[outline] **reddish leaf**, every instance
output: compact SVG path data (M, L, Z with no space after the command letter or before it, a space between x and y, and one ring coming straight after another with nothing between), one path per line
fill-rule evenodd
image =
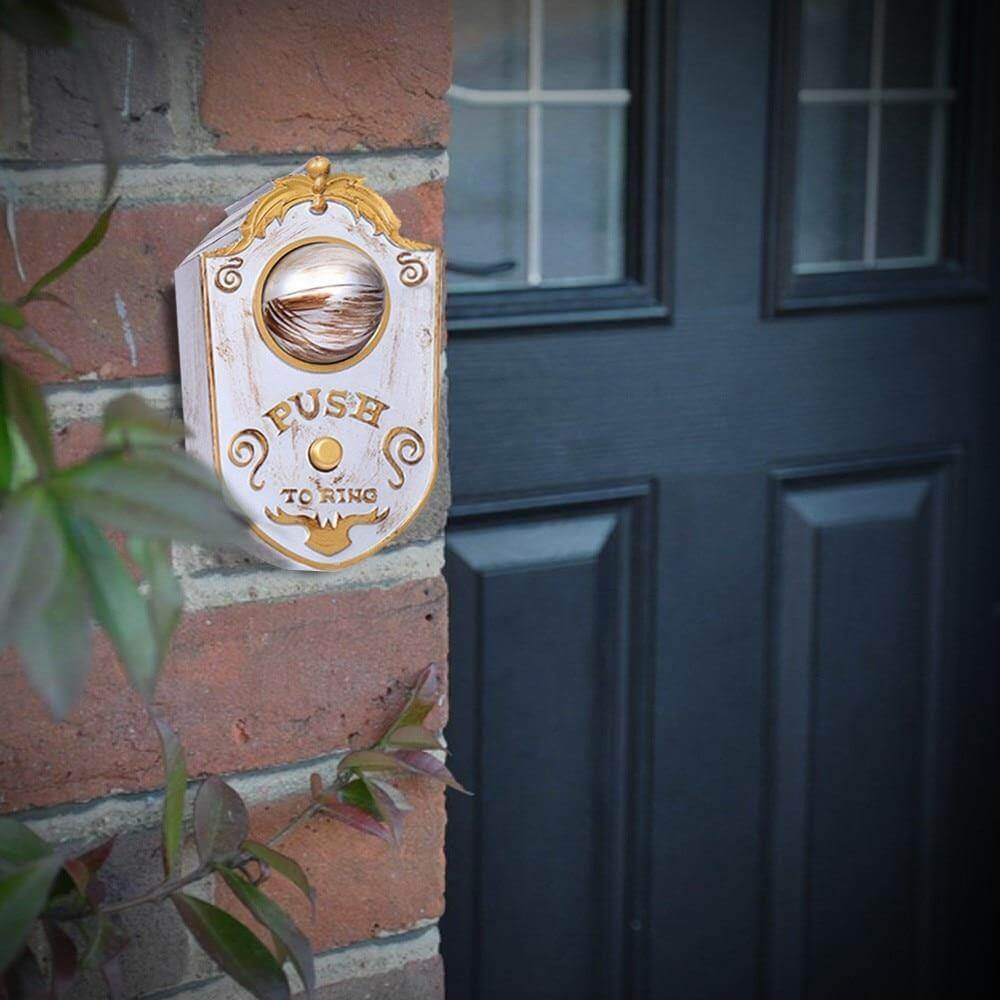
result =
M391 747L401 749L432 750L445 749L439 736L422 726L409 725L398 728L392 731L391 735L386 738L386 745Z
M321 805L324 813L360 831L380 838L389 843L393 842L391 832L377 819L363 808L341 801L331 793L324 793L316 799Z
M78 856L77 860L84 864L90 872L92 874L96 873L104 864L110 855L116 841L116 834L98 844L82 854Z
M218 777L212 776L203 783L197 795L194 806L194 833L200 859L204 862L221 859L236 854L249 831L249 813L238 793Z
M388 826L393 838L394 843L398 845L402 837L403 821L405 814L404 810L398 806L390 794L383 787L373 780L362 778L362 782L381 818Z
M441 699L441 674L439 666L435 663L431 663L420 674L413 688L408 702L387 733L386 740L398 729L411 726L421 726L426 718Z
M78 962L76 947L69 935L57 924L46 919L43 923L50 950L52 971L52 990L56 998L64 996L76 977Z
M442 782L448 786L466 794L471 794L454 777L445 765L435 757L428 753L420 751L400 750L391 754L406 770L429 777Z
M399 763L388 753L377 750L363 750L347 754L340 762L338 766L338 772L343 773L349 769L375 771L399 771Z

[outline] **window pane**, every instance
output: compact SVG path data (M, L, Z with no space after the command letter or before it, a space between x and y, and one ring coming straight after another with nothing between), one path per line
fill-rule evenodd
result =
M487 2L471 3L467 0L456 0L454 23L454 58L453 77L456 84L483 89L523 89L527 87L528 45L528 16L529 0L491 0ZM474 16L464 16L464 8L474 8Z
M623 277L622 240L622 179L624 143L624 110L620 108L587 108L549 107L544 110L542 246L542 274L545 281L586 280L593 282L618 280Z
M886 45L884 59L884 87L931 87L935 82L935 62L936 50L947 44L946 32L942 31L939 19L943 13L941 0L887 0L886 15ZM943 75L942 84L948 79Z
M865 176L868 112L864 105L808 105L800 107L797 169L796 214L794 260L796 264L860 260L863 254Z
M545 13L543 86L547 89L580 89L624 87L625 21L624 0L544 0Z
M930 190L931 107L919 105L887 106L883 109L881 162L879 192L877 255L882 258L920 256L926 253L927 228ZM936 258L938 251L935 247L933 253Z
M802 10L800 85L805 88L864 88L869 87L873 14L873 0L804 0Z
M446 225L448 258L453 265L492 265L506 260L516 262L516 266L493 277L480 278L453 272L450 281L452 288L471 289L523 282L525 277L527 162L527 112L523 107L503 108L468 106L456 103L452 109L452 133L447 200Z

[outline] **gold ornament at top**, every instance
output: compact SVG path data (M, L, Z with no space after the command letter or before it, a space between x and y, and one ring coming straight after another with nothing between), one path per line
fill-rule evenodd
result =
M271 222L283 220L291 206L308 201L312 211L319 214L325 211L327 202L335 201L348 208L356 218L364 218L373 225L376 235L384 235L402 249L423 250L434 249L430 245L404 238L400 232L400 220L385 199L364 185L362 177L348 174L330 175L330 160L323 156L314 156L306 163L306 174L294 174L275 180L272 189L257 200L250 209L241 225L239 238L230 245L210 252L206 257L231 256L245 250L255 239L262 238Z

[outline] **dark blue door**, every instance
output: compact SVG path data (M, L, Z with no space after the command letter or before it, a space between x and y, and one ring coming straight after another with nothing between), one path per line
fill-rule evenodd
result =
M930 0L696 0L661 3L458 0L448 245L452 267L448 361L454 506L446 548L452 627L450 744L455 768L477 796L449 802L447 912L442 926L449 996L459 1000L664 997L734 999L984 996L990 939L983 863L997 843L986 799L994 796L996 673L990 658L990 609L998 594L996 560L998 362L987 253L995 83L986 49L994 5Z

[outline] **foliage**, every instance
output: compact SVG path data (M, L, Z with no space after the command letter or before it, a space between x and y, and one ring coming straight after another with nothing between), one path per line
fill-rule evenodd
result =
M62 469L56 465L49 417L39 388L5 356L0 355L0 546L6 555L0 567L0 648L16 644L30 682L58 718L66 714L80 694L89 669L91 617L100 623L116 648L131 683L149 700L181 610L182 593L170 567L169 539L242 545L245 522L229 508L211 471L175 448L185 435L183 425L154 411L136 395L124 395L105 410L102 448L88 459ZM0 301L0 325L21 341L28 324L25 309L33 302L51 297L48 287L101 243L115 204L101 212L85 239L15 301ZM106 528L125 533L118 547L103 533ZM37 335L29 345L37 349Z
M162 815L164 877L153 889L128 898L108 901L101 871L113 848L113 838L76 851L48 843L16 819L0 817L0 989L15 997L25 977L33 977L40 995L67 996L81 972L100 968L112 997L120 995L118 963L128 941L118 919L127 909L169 900L195 939L224 972L258 998L287 998L291 993L284 965L290 962L311 997L316 983L311 943L292 918L264 889L275 874L293 884L312 905L316 895L301 865L276 846L309 817L328 817L395 844L402 836L402 818L411 808L400 789L386 780L416 773L461 788L432 751L444 750L439 735L424 726L427 715L441 700L439 671L433 663L421 673L402 712L373 747L345 755L332 785L325 788L319 774L312 775L310 803L265 843L251 838L249 810L234 787L214 775L199 784L190 822L198 860L186 873L181 866L187 778L183 752L175 734L162 719L154 718L164 752L165 788ZM224 909L184 890L212 874L221 879L243 911ZM273 945L270 949L248 925L247 918L267 933ZM412 754L427 759L415 767ZM417 740L424 749L408 749ZM233 911L247 913L243 921Z
M182 594L167 548L171 540L241 546L247 523L224 498L214 473L177 449L184 437L184 425L153 410L137 395L122 395L105 409L101 448L86 460L62 468L56 463L51 423L40 388L4 352L13 341L70 371L68 359L41 336L31 323L31 304L50 301L71 308L49 287L102 243L116 208L113 201L98 214L88 234L70 253L13 300L0 293L0 636L0 650L15 645L29 681L58 719L69 711L82 690L90 667L92 619L97 621L115 647L130 682L148 704L181 612ZM439 670L432 664L420 675L404 708L376 745L344 756L331 786L312 774L308 806L265 842L251 837L249 812L236 790L219 777L207 777L198 788L189 825L184 820L188 778L184 750L170 726L151 711L149 716L159 735L165 774L161 828L163 877L153 888L133 897L109 900L104 867L114 848L114 837L84 848L47 842L15 818L0 816L0 998L71 995L81 974L99 969L111 997L122 996L120 959L129 942L119 916L135 906L170 903L199 944L224 972L258 998L290 997L285 966L291 962L311 998L316 983L311 943L287 912L264 891L274 873L291 883L315 907L315 893L302 866L276 846L309 817L326 817L398 845L409 804L392 779L423 775L464 792L440 758L444 744L424 723L441 696ZM74 16L80 10L133 30L120 0L0 0L0 31L33 46L70 47L87 62L105 148L105 200L117 173L116 127L104 81ZM185 890L210 876L222 879L246 920ZM183 848L186 832L192 831L198 862L184 871ZM250 921L268 933L271 948L251 929Z

